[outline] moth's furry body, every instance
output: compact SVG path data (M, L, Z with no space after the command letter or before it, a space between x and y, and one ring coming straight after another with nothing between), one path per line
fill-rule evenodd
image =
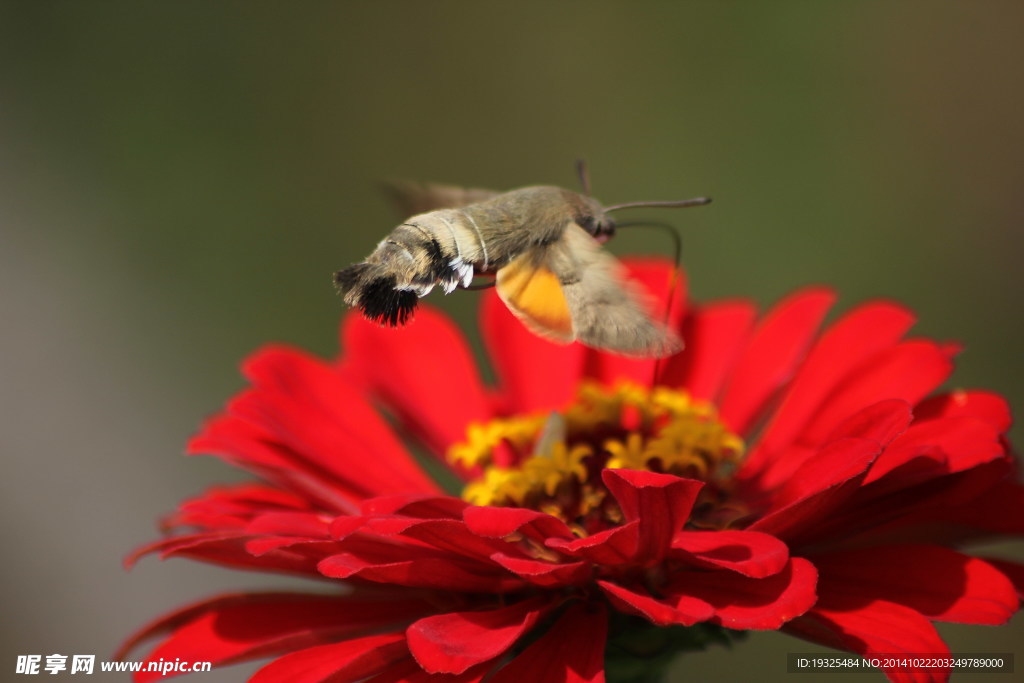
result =
M499 295L516 315L535 332L559 342L578 340L585 344L632 355L661 356L679 348L678 337L643 312L642 295L636 285L626 280L617 262L599 246L598 240L612 235L615 224L594 198L553 186L529 187L502 193L426 185L400 187L406 205L426 210L404 221L382 240L366 260L336 273L335 281L347 304L361 308L367 317L389 325L405 324L419 298L440 286L447 294L459 286L467 287L476 274L496 274Z

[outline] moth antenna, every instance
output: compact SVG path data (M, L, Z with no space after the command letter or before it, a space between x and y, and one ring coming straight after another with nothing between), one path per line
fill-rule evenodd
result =
M591 196L591 187L587 165L585 159L577 159L576 166L577 174L583 190L583 194L587 196Z
M659 222L636 221L618 224L616 228L637 227L649 227L663 230L669 234L673 241L674 265L668 285L669 290L663 319L663 323L667 328L673 306L681 271L682 239L677 229L671 224ZM651 387L655 386L666 358L660 357L655 360L652 372Z
M632 202L614 205L604 208L605 213L626 208L649 207L676 208L682 208L705 205L711 203L711 198L705 197L699 197L684 200L668 201L644 201Z

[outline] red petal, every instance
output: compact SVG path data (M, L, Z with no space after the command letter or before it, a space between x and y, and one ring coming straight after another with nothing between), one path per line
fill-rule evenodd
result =
M663 626L676 624L686 626L709 620L714 614L715 610L710 604L699 598L683 593L663 599L654 598L642 588L629 589L611 582L601 580L597 583L610 601L619 611L640 616L659 626Z
M490 557L493 561L531 584L544 587L557 587L582 583L591 577L591 569L587 564L580 562L561 564L512 556L501 553L495 553Z
M120 656L143 640L170 630L172 634L148 656L147 661L174 660L208 661L220 666L314 645L389 625L405 623L433 610L432 606L420 600L387 600L280 593L242 594L223 596L187 607L148 625L121 647ZM149 672L137 677L139 682L160 679L160 672Z
M879 302L864 305L846 314L826 331L810 352L794 379L780 407L766 429L759 443L759 449L769 452L777 451L795 439L802 438L800 431L806 423L821 407L834 387L856 367L869 357L897 343L914 322L914 316L906 309L891 303Z
M414 559L408 550L414 550L416 555L437 557L471 565L481 561L488 566L490 558L495 552L519 555L518 545L494 539L482 537L471 532L461 520L444 519L436 520L422 520L397 516L365 519L360 523L349 523L351 518L339 518L332 526L332 532L345 534L341 547L349 551L371 550L363 557L377 564ZM394 542L411 538L412 543L404 546ZM363 533L359 536L352 536L356 531Z
M323 538L329 538L329 523L322 515L308 512L273 512L257 516L246 526L245 532L249 534L270 534L293 535L302 537Z
M973 390L958 390L951 393L931 397L921 402L915 409L916 419L925 420L943 417L974 417L985 421L1000 433L1006 433L1012 424L1011 411L1005 398L997 394L985 391Z
M350 383L346 382L334 367L298 351L284 348L267 348L251 356L244 364L244 372L255 386L231 401L228 410L231 417L210 425L189 445L192 451L209 449L244 467L270 466L302 472L325 488L355 497L410 491L439 492L435 484L420 470L384 421ZM273 459L243 445L254 441L268 445L274 450Z
M416 528L426 522L412 518L394 517L341 518L332 523L332 533L337 534L339 541L336 547L358 560L365 561L368 565L377 566L417 559L436 559L484 569L493 569L489 562L478 562L479 556L487 557L492 552L507 549L507 545L497 541L473 536L475 545L468 554L461 549L449 550L440 546L447 542L443 539L438 539L439 546L434 546L414 538ZM431 537L430 533L426 532L424 537ZM434 520L447 522L453 520Z
M409 656L403 632L372 636L300 650L280 658L263 667L250 679L250 683L327 683L331 681L356 681L378 672Z
M508 508L475 506L464 509L463 518L468 528L476 534L490 538L504 538L518 532L536 540L542 541L550 537L566 539L575 539L574 535L564 522L548 514L524 508Z
M1007 460L990 462L946 478L952 485L943 489L936 489L935 494L922 500L918 506L925 511L935 510L938 519L944 519L954 524L966 524L998 534L1009 535L1024 535L1024 485L1019 483L1016 462Z
M341 579L358 578L379 583L465 592L501 593L522 587L523 583L520 579L509 576L504 570L488 572L488 567L483 565L474 566L475 572L464 565L445 558L429 557L391 562L375 562L350 553L340 553L321 560L318 565L318 571L324 576Z
M288 444L281 444L279 435L268 428L229 414L223 414L207 421L199 434L190 439L186 447L187 454L212 454L298 495L320 509L351 513L355 508L355 500L366 494L363 486L352 487L346 482L340 482L311 464L300 454L295 453ZM240 397L247 400L249 391ZM233 400L228 409L235 405Z
M327 541L332 539L329 533L329 524L322 515L304 512L276 512L258 516L249 523L245 529L245 533L256 537L246 542L246 549L249 553L259 556L276 549L287 547L301 543Z
M586 348L578 344L561 345L550 342L530 332L509 310L494 292L487 292L481 301L481 328L489 355L493 360L496 373L501 383L501 395L505 398L504 411L510 413L524 413L561 409L573 400L583 373Z
M499 656L507 650L538 621L548 610L547 598L534 598L495 610L450 613L423 618L410 626L406 633L410 651L423 669L431 673L462 673L472 666Z
M1019 599L1024 600L1024 564L996 558L983 558L987 562L1001 572L1014 586L1017 592Z
M488 558L495 552L515 552L514 547L501 541L482 537L471 532L461 520L415 520L400 532L401 536L415 540L451 554L477 559Z
M826 442L847 437L852 437L871 440L883 448L906 431L912 420L912 410L910 404L900 399L887 399L868 406L842 421L827 438Z
M343 515L334 519L329 526L329 532L332 537L340 541L346 540L366 526L372 518L365 516L357 515L351 516Z
M826 444L848 437L869 440L877 444L880 450L907 429L912 419L911 405L897 398L879 402L867 407L844 420L826 439ZM810 461L818 456L822 446L791 446L773 454L758 447L753 454L760 464L748 467L746 462L738 477L743 480L757 475L756 486L763 490L772 490L793 481L801 481L806 475L803 469Z
M848 543L856 534L872 544L906 540L944 545L962 544L968 541L990 539L996 535L1024 535L1024 488L1016 482L1016 472L1009 460L996 460L965 471L922 482L906 490L890 490L885 487L891 476L859 490L842 515L823 521L818 530L819 538L841 538Z
M865 472L880 450L877 443L867 439L848 438L828 444L802 468L800 477L791 479L777 497L773 509L748 527L748 531L759 531L779 537L793 545L802 534L813 533L814 527L854 494L862 481Z
M866 604L859 601L825 599L824 594L819 604L808 614L788 623L783 630L813 642L871 657L878 655L931 655L937 657L949 657L949 650L931 623L915 610L879 599ZM949 669L927 673L910 673L889 669L885 671L893 683L928 683L947 680Z
M788 381L800 362L818 327L837 296L833 292L823 289L807 289L792 295L777 305L760 323L735 364L721 402L721 416L734 432L745 433L777 390Z
M731 570L752 578L763 578L779 572L787 565L789 558L788 546L773 536L753 531L725 530L721 531L685 531L677 533L673 540L672 559L683 559L696 567L719 568Z
M479 683L490 672L491 666L487 663L473 667L460 675L444 674L433 674L425 672L410 656L408 659L397 664L368 679L364 680L360 683ZM340 681L331 683L344 683Z
M421 305L414 321L402 329L390 329L378 326L357 315L348 315L343 328L343 343L347 356L348 368L363 381L395 411L404 424L417 434L436 455L443 455L451 444L463 439L467 425L472 421L485 421L490 418L489 402L475 366L472 354L462 335L449 319L435 310Z
M799 472L800 476L789 479L781 491L776 494L774 502L776 507L788 506L840 485L864 474L882 448L873 440L857 438L845 438L827 444L805 463Z
M138 549L126 558L125 563L129 568L141 555L159 551L161 560L174 556L189 558L225 566L249 570L257 569L304 574L316 574L317 555L331 552L334 543L310 544L308 552L265 552L257 556L250 552L246 545L252 537L235 532L205 532L163 539Z
M571 606L543 636L532 644L492 678L492 683L519 683L523 681L534 683L604 683L604 648L607 637L608 623L607 613L604 607L599 605L590 606L577 603Z
M269 600L295 598L306 600L311 596L304 594L276 593L255 594L251 593L240 593L223 595L199 601L162 616L139 629L120 645L113 658L119 661L141 643L186 623L209 611L213 611L234 605L260 601L264 599Z
M602 474L603 481L618 503L627 522L638 521L639 540L634 560L651 565L661 560L671 547L673 536L683 528L703 483L670 475L634 470L619 470L605 469Z
M161 520L161 528L165 530L186 526L209 530L244 529L254 517L271 512L302 511L311 511L310 501L286 491L263 484L247 482L242 484L212 486L201 495L187 500L179 504L178 510Z
M1014 586L1004 575L984 561L938 546L908 544L866 548L817 556L813 559L821 575L819 592L863 597L865 601L880 599L909 606L932 620L995 625L1006 623L1019 606Z
M638 283L649 297L648 314L657 321L665 321L670 329L680 330L685 314L687 294L685 274L675 269L669 261L662 259L634 259L627 261L630 279ZM660 361L649 359L636 359L616 354L592 351L588 365L592 375L604 383L610 385L617 382L626 381L643 386L651 386L654 382L654 370Z
M820 442L844 419L865 407L884 399L898 398L914 405L944 381L952 371L952 363L948 354L936 343L926 340L913 340L898 344L874 356L863 364L837 387L820 411L807 425L802 438L812 442Z
M411 517L429 519L459 519L469 503L452 496L440 496L417 494L400 494L389 496L384 496L362 501L360 505L360 511L365 515L400 515Z
M683 331L685 349L668 360L660 382L668 387L684 387L695 399L713 400L718 394L741 349L745 345L756 317L756 309L752 303L745 301L730 301L711 304L691 312L684 322Z
M256 407L259 420L272 420L277 430L294 431L294 444L309 444L304 454L313 464L323 468L341 480L366 487L375 495L414 491L439 494L439 488L420 470L386 422L354 387L342 378L334 367L303 353L287 349L269 349L251 356L244 364L243 371L264 398Z
M620 526L608 529L570 542L560 538L550 538L545 542L546 546L568 555L581 558L598 565L614 566L633 563L636 556L639 542L639 519Z
M730 572L715 572L700 574L693 572L681 573L673 578L665 593L668 600L677 599L685 595L705 601L714 607L715 613L712 622L729 628L765 630L777 629L784 623L804 613L813 606L817 598L815 591L817 572L810 562L801 558L793 558L783 571L762 579L752 579Z
M903 434L892 442L873 465L865 483L871 483L916 458L925 457L931 459L939 466L933 469L929 478L945 473L962 471L1003 456L1004 452L999 432L987 422L971 417L949 417L916 422Z
M271 552L300 545L320 542L316 539L298 537L294 536L268 536L247 540L244 546L246 551L252 555L258 557L265 555Z

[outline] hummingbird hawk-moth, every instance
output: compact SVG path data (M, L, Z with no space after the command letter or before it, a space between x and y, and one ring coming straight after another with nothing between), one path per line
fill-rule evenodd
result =
M616 225L609 213L618 209L640 206L694 206L709 202L704 198L670 202L636 202L606 207L590 196L552 186L532 186L501 193L442 185L402 183L390 187L399 206L412 215L385 237L365 260L335 273L334 282L347 303L379 323L394 326L405 324L419 300L437 286L447 294L458 288L470 288L474 275L493 275L498 296L532 332L559 343L577 341L594 348L637 357L664 357L682 348L678 335L649 314L641 286L627 278L624 267L600 245L615 233Z

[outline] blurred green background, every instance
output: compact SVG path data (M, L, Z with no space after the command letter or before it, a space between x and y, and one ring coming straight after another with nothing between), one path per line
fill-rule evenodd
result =
M517 2L25 2L0 3L0 444L4 459L0 504L4 522L2 666L10 676L16 654L109 654L123 635L164 610L225 589L286 586L286 580L175 561L147 561L128 575L119 566L125 552L153 537L156 518L209 484L241 476L209 458L179 458L186 437L242 385L236 364L257 345L280 339L328 356L336 352L336 325L343 307L330 286L331 272L360 258L398 221L374 186L379 178L404 177L502 189L543 182L575 187L574 159L587 158L596 195L607 203L710 194L712 207L647 216L675 221L684 236L686 263L695 297L750 296L765 304L806 283L832 283L842 294L842 307L880 295L905 302L920 314L919 334L964 341L954 385L992 388L1024 407L1020 262L1024 240L1024 4L1017 2ZM686 657L672 680L785 679L785 653L816 648L772 632L755 635L741 648ZM1015 629L943 627L955 652L1019 650L1023 619ZM431 297L474 335L476 293ZM668 239L640 231L617 238L612 250L669 252ZM203 681L240 681L246 667L201 676Z

